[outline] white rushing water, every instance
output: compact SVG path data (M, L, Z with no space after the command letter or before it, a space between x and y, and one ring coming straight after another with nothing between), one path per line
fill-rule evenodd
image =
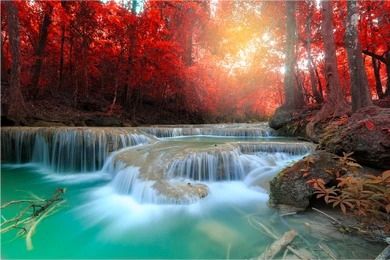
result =
M266 124L215 125L168 127L116 128L6 128L1 132L2 147L2 160L6 162L21 163L34 163L46 169L47 178L61 182L79 182L99 180L106 180L106 184L88 193L90 203L80 208L88 207L87 211L80 211L82 215L86 214L91 223L116 218L125 218L121 225L132 225L162 216L168 216L174 212L186 212L186 214L201 214L218 205L241 203L265 202L268 198L267 191L269 181L278 171L312 151L314 147L311 143L297 142L286 139L270 139L274 133ZM167 139L157 139L162 137L170 137Z

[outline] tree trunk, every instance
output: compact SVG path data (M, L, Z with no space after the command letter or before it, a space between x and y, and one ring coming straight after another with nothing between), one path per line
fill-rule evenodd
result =
M135 25L131 25L130 44L128 60L128 80L126 90L125 102L125 106L130 112L132 105L133 107L133 111L134 115L136 113L134 112L136 104L132 101L135 90L132 83L130 82L131 80L131 76L134 75L133 71L134 59L137 41L136 36L136 32L137 28L136 23ZM137 4L137 0L132 0L131 3L131 14L136 15Z
M48 29L51 23L51 17L53 8L51 4L47 4L43 20L41 25L40 30L37 48L35 50L35 62L32 68L32 73L31 86L30 91L32 98L35 98L39 92L39 80L41 71L43 55L47 40L48 34Z
M317 68L316 69L314 65L312 62L312 67L315 73L318 83L319 90L319 94L321 98L321 99L323 103L324 98L323 97L323 90L320 76L318 71Z
M9 92L8 109L7 113L9 117L13 119L18 123L23 121L27 111L25 107L24 99L21 91L20 80L21 67L20 60L20 48L19 27L19 23L18 10L16 6L15 2L11 1L4 2L6 9L8 12L8 21L9 41L11 52L11 66L10 85Z
M372 64L375 78L375 85L377 94L379 99L381 99L385 96L384 95L382 87L382 84L380 76L380 69L381 65L379 61L378 61L373 57L371 57Z
M347 50L351 85L352 107L352 111L354 112L359 109L366 106L372 105L371 96L369 92L369 89L367 77L364 66L361 53L361 46L358 35L358 28L359 16L358 9L356 1L347 1L347 12L348 10L347 18L345 38L345 45Z
M89 96L89 91L88 72L88 60L87 62L88 56L88 52L89 44L87 40L88 39L84 39L82 45L82 50L81 57L82 55L82 60L81 65L82 63L81 73L82 73L81 77L83 81L81 93L82 93L85 98L88 98Z
M185 65L190 66L191 66L193 62L192 59L192 51L193 45L192 47L193 37L193 26L190 26L189 30L188 28L188 34L185 38L184 54L183 55Z
M326 82L326 90L327 98L320 111L315 116L311 122L306 127L306 133L308 137L315 141L319 141L319 137L316 132L315 127L317 123L330 117L338 117L343 115L347 112L349 108L344 98L340 82L339 74L337 68L336 48L334 40L332 9L332 1L321 1L323 20L321 27L321 31L324 44L325 62L325 68L324 70Z
M388 51L384 56L386 63L385 61L386 66L387 76L387 85L386 85L387 87L385 92L385 96L390 96L390 51Z
M337 68L336 48L334 40L333 23L333 18L332 1L321 1L322 6L323 22L321 28L322 36L324 44L325 60L325 76L327 84L326 92L327 94L327 100L320 112L318 116L320 117L319 120L323 119L328 116L332 115L339 116L345 113L348 107L343 95L340 82L339 74Z
M7 82L8 85L8 66L6 58L4 45L6 41L6 37L2 34L0 35L1 37L1 82Z
M312 94L316 102L319 104L323 102L322 97L319 92L317 88L317 83L315 74L313 66L313 62L311 54L311 32L312 12L312 5L313 5L310 1L310 4L309 9L310 9L306 22L306 27L305 25L307 39L306 40L306 49L308 57L308 66L310 78Z
M64 52L65 34L65 25L62 25L61 31L62 29L61 36L61 40L60 55L60 59L59 76L59 89L62 89L63 83L63 75L64 57Z
M74 46L73 36L71 36L69 40L70 41L69 52L69 62L68 60L69 68L69 73L70 77L69 81L67 81L70 86L75 86L74 81L74 74L73 57L73 44Z
M284 80L285 100L284 105L289 108L297 108L302 107L304 103L302 95L298 95L297 87L295 76L295 70L296 58L295 54L296 34L296 21L295 17L296 11L296 5L295 1L286 1L287 26L286 45L286 60Z

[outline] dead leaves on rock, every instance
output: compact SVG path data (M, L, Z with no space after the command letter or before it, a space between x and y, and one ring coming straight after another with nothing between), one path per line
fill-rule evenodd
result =
M336 178L337 184L327 187L323 179L314 179L307 182L315 191L316 199L323 198L326 203L331 205L334 207L339 207L344 214L350 214L357 217L365 228L368 229L373 227L382 229L384 233L390 234L390 169L377 176L355 176L349 175Z

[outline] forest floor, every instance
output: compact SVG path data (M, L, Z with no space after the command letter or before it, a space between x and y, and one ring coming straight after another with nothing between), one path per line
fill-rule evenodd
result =
M28 126L110 126L114 127L127 126L181 124L196 124L219 123L242 123L266 121L268 118L264 116L252 116L235 117L230 115L217 117L198 112L191 112L179 108L174 104L156 104L148 102L141 103L135 110L134 108L126 109L116 104L110 112L110 102L101 98L90 98L88 101L78 102L77 106L73 104L71 99L64 97L51 97L38 100L26 101L25 103L28 113L26 120L20 124ZM2 104L1 125L7 126L20 125L6 115L6 110L7 97L2 95Z
M194 124L205 123L203 118L199 115L195 114L190 114L185 111L178 111L168 107L163 109L159 106L151 104L144 104L136 110L127 111L122 108L116 107L111 111L109 111L110 104L101 100L94 100L91 102L80 102L76 107L65 99L54 98L26 102L26 107L28 111L28 115L26 119L22 124L28 126L118 126L132 126L158 124ZM12 118L7 117L4 107L4 98L2 98L2 111L1 122L3 126L11 126L16 124Z

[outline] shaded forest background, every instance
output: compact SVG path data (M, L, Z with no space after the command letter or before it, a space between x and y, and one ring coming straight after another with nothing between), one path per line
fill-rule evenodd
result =
M377 104L388 103L390 90L390 1L360 1L349 7L346 1L327 2L326 6L314 1L285 2L273 1L133 1L35 1L1 2L1 56L2 124L28 124L34 121L80 125L88 124L97 125L170 123L246 122L267 119L281 103L293 107L316 106L325 102L330 106L346 107L361 89L367 90L364 96ZM333 72L329 74L329 61L326 54L330 48L334 50ZM336 91L340 97L332 104L332 96ZM353 88L360 82L368 83L357 90ZM359 71L358 76L350 71Z

